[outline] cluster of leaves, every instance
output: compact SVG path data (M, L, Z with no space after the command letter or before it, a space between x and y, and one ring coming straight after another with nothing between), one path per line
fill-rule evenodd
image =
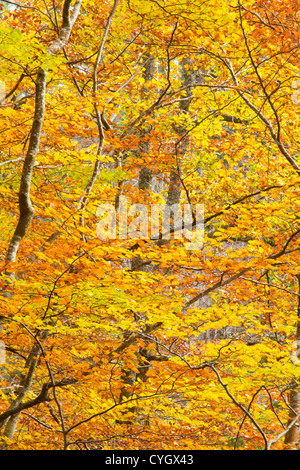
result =
M229 1L170 0L56 1L23 1L18 3L1 1L0 50L1 83L0 92L0 199L0 247L1 259L0 298L1 343L6 347L0 375L0 421L2 449L283 449L299 445L296 422L300 414L299 369L300 314L299 227L300 205L299 118L297 97L300 31L296 1L243 0L234 5ZM101 239L97 236L98 206L107 202L118 210L121 195L131 204L172 204L175 196L181 204L204 205L204 241L202 250L187 250L184 239L155 240L149 237ZM22 233L22 183L31 170L29 198L36 212ZM32 137L38 118L42 123L35 160L31 158ZM47 73L44 96L40 91L40 72ZM44 116L38 111L44 103Z

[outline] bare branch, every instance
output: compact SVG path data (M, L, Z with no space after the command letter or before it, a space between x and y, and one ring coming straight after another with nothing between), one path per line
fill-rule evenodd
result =
M0 167L3 166L8 165L12 163L16 163L24 160L22 159L24 158L20 157L15 159L14 159L3 162L0 163Z

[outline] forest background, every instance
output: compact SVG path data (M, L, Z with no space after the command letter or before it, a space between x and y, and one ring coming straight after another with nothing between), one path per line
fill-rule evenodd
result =
M299 128L300 77L299 72L299 2L295 0L202 0L116 0L112 1L78 0L1 1L0 46L1 85L0 90L0 336L1 342L0 407L1 449L22 450L82 449L161 450L299 449L300 405L300 342L299 197L300 193ZM187 249L186 236L177 237L172 205L191 207L193 229L196 223L195 206L204 207L204 236L202 249ZM119 219L123 198L133 210L127 214L137 233L103 239L98 237L99 205L110 204ZM171 237L139 236L139 209L161 204L171 212Z

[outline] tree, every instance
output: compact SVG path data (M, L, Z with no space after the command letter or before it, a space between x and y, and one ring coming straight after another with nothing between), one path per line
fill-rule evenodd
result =
M6 350L1 369L0 427L2 449L276 449L298 448L299 390L299 242L298 79L299 24L297 18L297 2L239 1L237 5L227 2L115 0L103 3L65 0L61 2L2 2L0 38L2 80L0 169L1 173L1 339ZM173 204L192 208L191 228L195 229L197 205L205 205L203 249L187 249L187 234L178 235ZM161 204L171 215L169 239L161 226L158 239L138 225L145 207L149 223L151 206ZM100 205L112 208L116 217L116 238L99 238ZM120 230L126 202L128 215L127 235Z

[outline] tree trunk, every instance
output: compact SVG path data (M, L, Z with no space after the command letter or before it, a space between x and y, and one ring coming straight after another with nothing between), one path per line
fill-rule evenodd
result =
M289 399L290 411L288 425L289 425L296 415L300 413L300 390L295 384L291 384L295 386L290 392ZM289 446L294 448L298 447L299 437L299 423L298 421L290 428L285 437L285 444ZM300 360L300 303L300 296L298 302L298 308L296 336L296 342L295 340L296 350L296 359ZM300 295L300 274L296 275L298 282L298 292Z

